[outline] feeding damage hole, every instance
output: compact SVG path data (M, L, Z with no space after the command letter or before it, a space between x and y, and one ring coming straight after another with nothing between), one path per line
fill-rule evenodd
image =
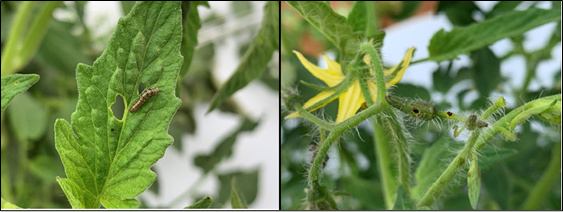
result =
M449 110L447 113L448 116L452 116L453 115Z
M412 111L416 114L418 114L420 112L414 105L412 108Z

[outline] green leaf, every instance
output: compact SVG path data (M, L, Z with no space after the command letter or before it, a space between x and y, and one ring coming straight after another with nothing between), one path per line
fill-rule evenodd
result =
M128 14L131 10L135 4L137 2L133 1L120 1L122 8L123 15L124 14Z
M537 101L538 104L524 110L520 113L514 117L514 118L510 123L510 124L509 128L512 132L517 124L518 125L522 123L530 117L531 115L544 113L546 110L554 106L555 106L558 101L560 102L562 100L553 99L550 103L548 99L546 102L545 100ZM561 108L558 108L555 110L559 109L560 112Z
M198 11L197 6L200 5L206 6L209 9L209 5L207 1L182 1L182 14L183 36L181 48L181 52L184 57L184 62L180 71L180 74L177 83L180 84L183 78L189 69L191 65L192 60L194 56L195 48L198 44L197 36L198 32L201 27L201 22ZM176 95L180 97L180 85L176 89Z
M323 34L324 34L326 38L342 51L344 51L347 57L353 59L360 45L358 36L354 35L354 30L348 23L346 18L333 11L330 5L322 2L308 1L286 1L286 3L296 10L306 20Z
M1 199L1 203L0 204L2 209L22 209L22 208L7 201L2 197Z
M76 111L71 116L72 127L66 120L58 119L55 123L55 146L62 160L67 178L56 178L73 208L99 208L101 203L105 208L139 208L139 203L135 198L152 184L157 175L149 169L157 160L163 156L166 149L174 140L167 134L168 124L181 103L174 93L177 79L182 62L180 53L181 31L181 17L180 2L138 2L126 17L120 19L115 32L103 54L95 61L93 66L78 64L76 77L79 95ZM158 86L160 93L149 99L134 113L130 113L129 109L139 98L139 88L145 87L151 89ZM115 102L117 94L125 100L126 110L122 120L118 120L113 114L111 107Z
M432 146L425 151L420 162L415 174L415 177L418 183L412 190L412 195L413 199L418 200L422 197L426 191L436 180L441 175L443 170L448 166L450 160L455 157L455 152L452 151L460 150L464 145L461 143L453 142L447 137L440 137Z
M236 185L236 181L234 176L233 175L231 182L231 205L233 209L247 209L248 207L248 206L244 197L238 190Z
M209 197L208 195L203 198L195 203L189 206L184 208L185 209L208 209L210 206L213 200L210 196Z
M369 37L377 34L377 26L374 6L375 2L363 1L356 1L352 9L349 14L347 19L348 23L353 29L354 33L358 33L363 34ZM380 43L379 41L374 43Z
M502 167L502 164L497 164L497 166L487 171L482 173L482 183L494 201L496 201L500 207L504 210L509 210L509 201L511 198L511 190L510 186L509 177Z
M348 23L353 29L354 32L365 32L365 31L367 24L367 17L366 2L364 1L356 1L349 14L347 19Z
M392 210L416 210L417 208L413 201L410 198L407 194L402 186L398 186L397 197L397 198L394 205Z
M452 77L450 77L450 73L453 62L454 61L450 61L448 67L446 68L440 65L438 67L433 73L432 75L433 81L433 86L435 90L440 92L443 93L447 93L451 87L455 84Z
M46 130L47 124L47 112L46 108L33 98L27 93L23 93L12 100L12 106L7 110L10 115L10 122L12 125L15 133L19 139L26 139L36 140L43 136Z
M208 155L200 155L196 156L194 160L194 164L198 167L202 168L205 174L212 169L224 158L228 158L232 153L232 148L237 139L237 136L241 133L247 131L252 131L259 124L248 119L245 119L238 130L234 132L222 141L219 144L215 149L214 152Z
M480 171L478 164L477 158L474 154L472 161L471 159L470 167L468 171L468 176L467 180L468 184L468 193L472 208L475 210L479 198L479 194L481 186L481 182Z
M402 4L402 10L399 12L395 14L390 14L390 18L391 17L396 20L402 20L407 18L411 16L416 10L419 7L420 1L403 1Z
M487 15L486 13L486 18L488 19L511 11L515 9L522 1L499 1Z
M244 87L253 80L260 77L270 61L275 50L279 50L279 10L280 2L269 1L264 8L264 17L262 21L262 26L258 34L254 39L242 59L234 74L224 83L214 96L208 109L208 113L216 108L233 94Z
M398 83L393 89L393 94L395 94L398 96L404 97L419 98L425 101L429 101L431 98L430 99L430 94L426 88L420 86L416 86L411 84L402 83Z
M495 42L504 38L519 35L529 30L550 22L560 20L561 14L561 10L552 10L536 9L534 8L523 11L513 11L483 22L471 25L467 27L455 27L449 32L442 30L438 31L432 38L428 47L430 56L429 59L437 62L456 58L457 55L468 53L486 46L490 45Z
M376 210L385 210L384 202L382 198L373 198L381 195L381 185L375 180L371 180L363 179L355 175L351 175L343 179L342 185L345 187L343 189L348 192L355 198L359 200L365 208L363 209ZM373 150L373 148L370 149Z
M15 96L27 90L34 84L39 80L39 75L33 74L15 74L10 76L2 77L1 80L1 112L4 112L5 109Z
M468 1L440 1L437 11L438 12L442 11L446 13L446 15L451 23L455 26L466 26L475 22L473 18L473 13L479 9L474 2Z
M471 58L473 62L472 72L475 85L481 96L485 97L489 96L490 92L494 90L501 81L500 70L500 61L491 50L487 47L471 52Z
M184 62L180 72L180 81L189 69L195 50L195 48L198 44L197 36L198 32L201 27L201 22L198 11L197 6L202 5L208 8L210 7L207 1L190 1L188 2L182 2L183 10L184 8L183 15L186 17L183 17L183 37L182 41L181 52L184 57Z
M485 171L487 170L498 162L506 159L517 154L518 152L517 150L513 149L506 148L500 147L485 146L479 151L478 158L478 166L480 170Z
M52 21L35 56L34 60L43 66L49 67L71 77L74 77L74 72L78 63L85 63L90 64L93 60L85 54L84 49L87 49L86 44L77 37L71 33L76 27L75 23L64 22L53 20Z
M239 199L242 195L247 204L250 204L256 199L258 191L259 173L259 168L248 172L241 172L227 173L218 175L220 183L219 197L216 203L223 204L232 198L231 194L232 192L232 187L233 175L236 182L236 190L239 195Z

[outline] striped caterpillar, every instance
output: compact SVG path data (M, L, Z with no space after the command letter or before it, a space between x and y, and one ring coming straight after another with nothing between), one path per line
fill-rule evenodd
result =
M160 88L156 87L155 88L146 90L146 91L142 93L138 101L130 108L130 112L132 113L142 106L147 99L158 94Z

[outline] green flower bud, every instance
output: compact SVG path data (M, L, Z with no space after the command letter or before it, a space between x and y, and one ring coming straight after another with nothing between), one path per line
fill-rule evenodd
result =
M478 128L481 128L486 127L489 125L485 122L480 120L478 120L476 115L470 115L467 119L465 125L468 130L474 130Z
M301 96L295 92L294 92L290 89L282 89L282 96L284 104L288 110L295 110L295 106L300 105L304 104L303 103Z
M416 118L428 121L435 118L437 112L435 108L431 103L418 100L410 100L405 98L389 95L385 96L388 103L392 106L404 113L408 114L413 117Z

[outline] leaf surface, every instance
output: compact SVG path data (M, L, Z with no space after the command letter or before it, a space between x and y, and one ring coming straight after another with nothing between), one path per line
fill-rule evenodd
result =
M181 31L181 15L180 2L138 2L127 16L120 19L115 32L103 54L95 61L93 66L79 64L76 71L79 96L77 107L71 118L72 127L66 120L58 119L55 123L55 145L63 163L67 178L56 178L74 208L99 208L100 204L107 208L139 208L139 202L134 198L144 191L155 181L156 174L149 169L156 161L162 157L167 147L171 145L173 139L167 132L170 121L180 104L180 100L173 94L182 61L180 53ZM139 88L151 89L157 86L161 92L150 98L132 114L128 109L140 98ZM111 107L115 102L118 94L125 100L126 109L122 120L117 119L113 114Z
M2 113L15 96L27 90L34 84L39 80L39 75L33 74L16 74L8 76L1 78L1 111Z
M208 112L212 111L236 92L244 87L253 80L260 77L266 68L268 63L271 59L274 51L279 49L279 10L280 2L276 1L269 1L264 8L264 16L261 28L257 35L244 55L234 74L222 85L212 99Z
M470 52L492 44L497 41L507 37L519 35L527 31L547 23L561 19L561 10L552 10L536 9L534 8L523 11L517 11L509 12L491 19L465 27L455 27L449 32L444 31L443 29L434 34L428 47L430 56L429 59L437 62L456 58L459 54L465 54Z

